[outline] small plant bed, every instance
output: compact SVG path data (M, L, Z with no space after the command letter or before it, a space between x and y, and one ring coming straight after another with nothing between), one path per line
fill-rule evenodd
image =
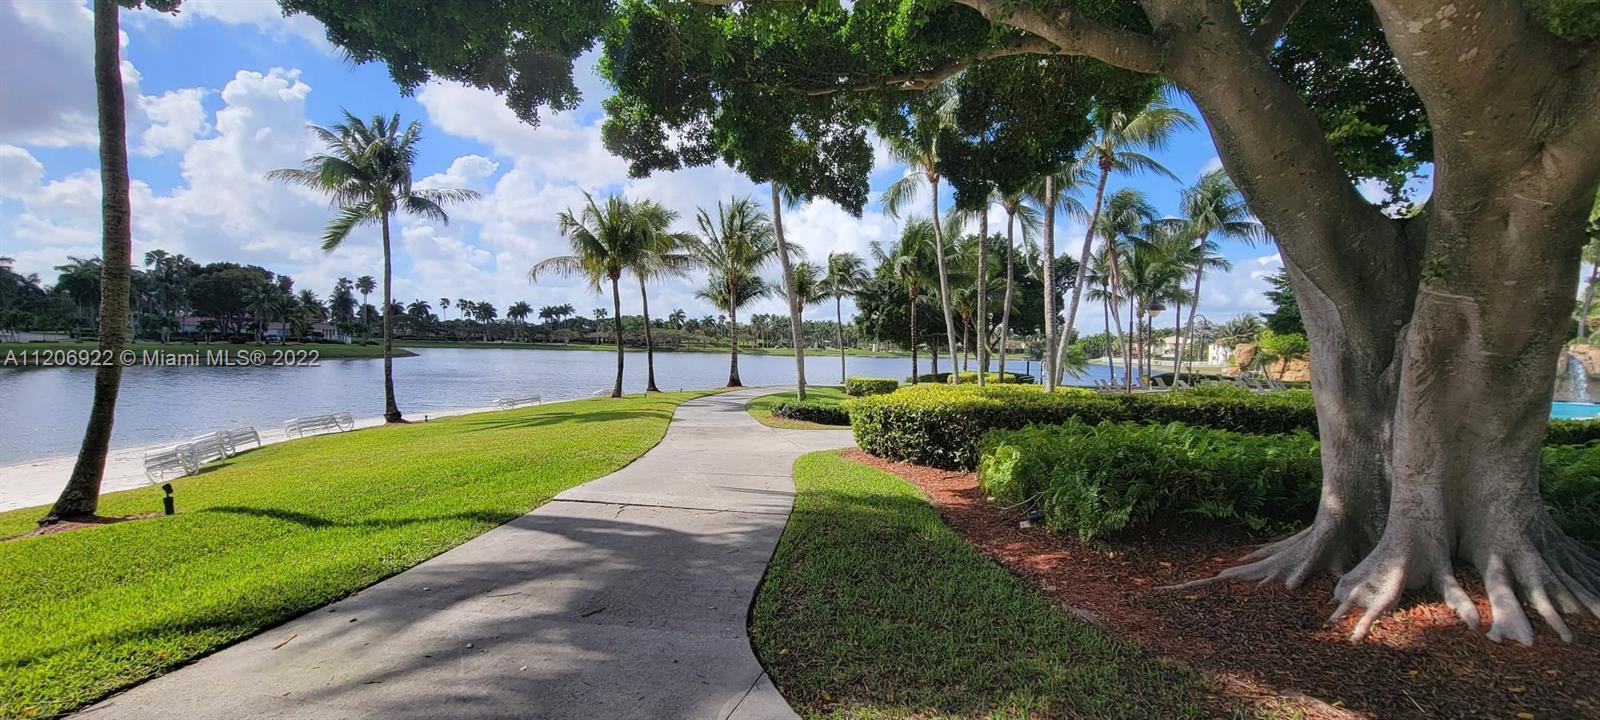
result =
M896 477L827 451L802 456L794 467L796 494L793 513L753 606L750 629L753 645L781 693L804 718L1208 718L1196 700L1205 687L1198 674L1154 659L1135 644L1111 638L1055 607L1050 600L983 556L948 527L915 487Z
M795 393L791 391L760 396L749 401L746 407L750 414L759 422L770 427L785 429L815 429L838 430L846 428L848 420L840 404L846 397L841 388L829 386L808 386L806 403L798 403ZM836 420L841 417L846 418L839 422L819 422L818 420Z
M1541 626L1533 647L1495 643L1463 627L1444 603L1411 601L1378 621L1365 643L1353 645L1346 641L1355 618L1328 625L1333 577L1318 579L1293 592L1280 585L1223 584L1176 592L1158 588L1217 573L1246 553L1252 540L1240 531L1192 531L1086 544L1072 534L1019 526L1025 511L990 502L974 473L895 463L852 450L844 456L894 474L918 486L955 532L1039 590L1091 617L1121 636L1206 673L1228 701L1215 710L1220 714L1230 705L1251 705L1256 716L1322 719L1385 718L1600 718L1600 621L1577 614L1565 616L1578 640L1566 645ZM1464 579L1484 618L1490 615L1480 585Z

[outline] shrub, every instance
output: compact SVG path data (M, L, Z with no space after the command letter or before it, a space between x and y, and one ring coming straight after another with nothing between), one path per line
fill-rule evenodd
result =
M1020 428L1035 423L1060 423L1077 416L1124 419L1124 406L1118 399L1081 388L1064 388L1048 395L1037 385L957 386L930 384L903 388L891 394L846 400L856 443L866 452L889 459L945 468L972 468L977 461L977 442L987 430Z
M898 389L900 381L890 378L855 377L846 379L844 387L844 395L858 397L891 393Z
M1036 379L1032 376L1009 372L1003 373L991 372L984 375L985 383L1008 384L1033 384ZM946 372L916 375L916 382L921 383L948 384L951 373ZM959 372L958 384L977 383L978 372L974 371Z
M1596 548L1600 548L1600 442L1584 446L1571 445L1544 448L1541 472L1541 492L1554 520L1567 534Z
M1545 442L1546 446L1569 445L1585 445L1600 440L1600 420L1555 420L1550 423Z
M828 425L848 425L850 421L848 412L840 404L817 401L807 401L783 400L772 405L772 414L779 417Z
M1315 514L1320 483L1319 443L1306 432L1277 436L1262 436L1176 424L1157 425L1105 422L1094 426L1073 420L1063 425L991 432L983 442L980 480L985 490L1004 503L1029 503L1043 510L1047 527L1075 531L1085 542L1123 531L1189 524L1196 521L1238 525L1256 533L1278 532Z

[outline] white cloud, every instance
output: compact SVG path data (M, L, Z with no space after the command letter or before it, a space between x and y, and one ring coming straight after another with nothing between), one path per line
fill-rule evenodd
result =
M0 141L52 147L95 144L97 135L93 74L93 15L83 4L71 2L0 2L0 66L8 68L5 82L0 83Z
M416 186L422 188L456 188L480 191L484 190L484 182L496 172L500 165L489 159L473 153L456 158L444 173L433 174L417 181Z
M1204 164L1199 170L1196 175L1197 179L1218 170L1222 169L1223 165L1219 156L1214 156Z
M303 14L285 18L280 5L274 0L185 0L176 14L149 12L133 13L130 21L135 24L154 18L180 27L188 25L197 19L208 19L231 25L250 25L275 39L299 38L324 51L332 51L332 46L327 42L324 27L313 18Z
M23 148L11 145L0 145L0 197L21 197L23 193L37 186L43 177L44 168L42 164Z
M206 92L201 88L186 88L168 92L158 97L146 96L139 97L139 104L150 123L141 136L141 141L137 149L140 154L156 155L166 151L184 151L199 137L209 132L210 128L201 102Z

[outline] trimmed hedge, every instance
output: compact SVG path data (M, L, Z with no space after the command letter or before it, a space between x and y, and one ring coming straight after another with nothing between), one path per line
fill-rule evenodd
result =
M1257 534L1285 530L1316 512L1321 478L1318 441L1304 431L1282 436L1263 436L1177 424L1155 425L1105 422L1093 426L1073 420L1062 425L993 432L984 438L979 475L983 488L1003 504L1029 503L1043 511L1048 528L1075 531L1084 542L1123 531L1189 524L1196 521L1240 525Z
M856 442L863 450L886 459L952 469L976 468L979 440L987 431L1017 429L1033 424L1059 424L1075 418L1091 424L1109 420L1164 424L1173 422L1238 432L1267 435L1303 432L1316 435L1316 411L1310 391L1297 390L1263 393L1218 384L1160 393L1102 393L1082 388L1059 388L1055 395L1046 395L1038 385L955 386L934 384L903 388L893 393L848 401ZM1600 438L1600 421L1553 421L1546 445L1584 444Z
M840 404L817 401L807 401L783 400L774 404L771 410L773 415L787 419L811 422L819 424L844 426L850 423L848 412Z
M891 393L899 388L899 381L891 378L852 377L846 379L843 390L845 395L853 397L861 397Z
M1234 525L1265 535L1309 522L1316 512L1321 481L1317 442L1307 433L1261 436L1173 424L1102 423L1097 425L1071 421L1060 425L991 432L983 439L979 475L983 488L1003 504L1026 503L1043 511L1049 528L1075 531L1085 542L1120 532L1199 523ZM1544 448L1540 472L1541 494L1556 524L1571 537L1600 549L1600 442L1586 446L1556 446Z
M1009 372L1004 373L990 372L984 375L985 383L1008 384L1034 384L1036 379L1032 376ZM951 372L918 374L914 381L921 383L948 384ZM978 376L977 371L967 371L959 373L958 384L976 384ZM909 383L912 378L906 378Z

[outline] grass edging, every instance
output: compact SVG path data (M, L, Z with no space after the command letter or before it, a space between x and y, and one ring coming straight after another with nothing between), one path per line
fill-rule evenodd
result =
M194 477L175 481L180 514L0 542L0 718L59 716L397 574L538 507L561 491L621 469L661 441L678 404L707 393L689 392L600 400L584 400L370 429L266 446ZM159 489L148 488L105 495L101 513L112 517L159 508ZM0 536L33 524L40 507L0 513Z
M1107 636L1062 611L952 531L915 487L896 477L825 451L802 456L794 465L795 507L753 604L750 622L751 643L778 689L803 718L1010 717L1182 718L1203 716L1193 699L1203 686L1197 673L1149 656L1136 645Z

